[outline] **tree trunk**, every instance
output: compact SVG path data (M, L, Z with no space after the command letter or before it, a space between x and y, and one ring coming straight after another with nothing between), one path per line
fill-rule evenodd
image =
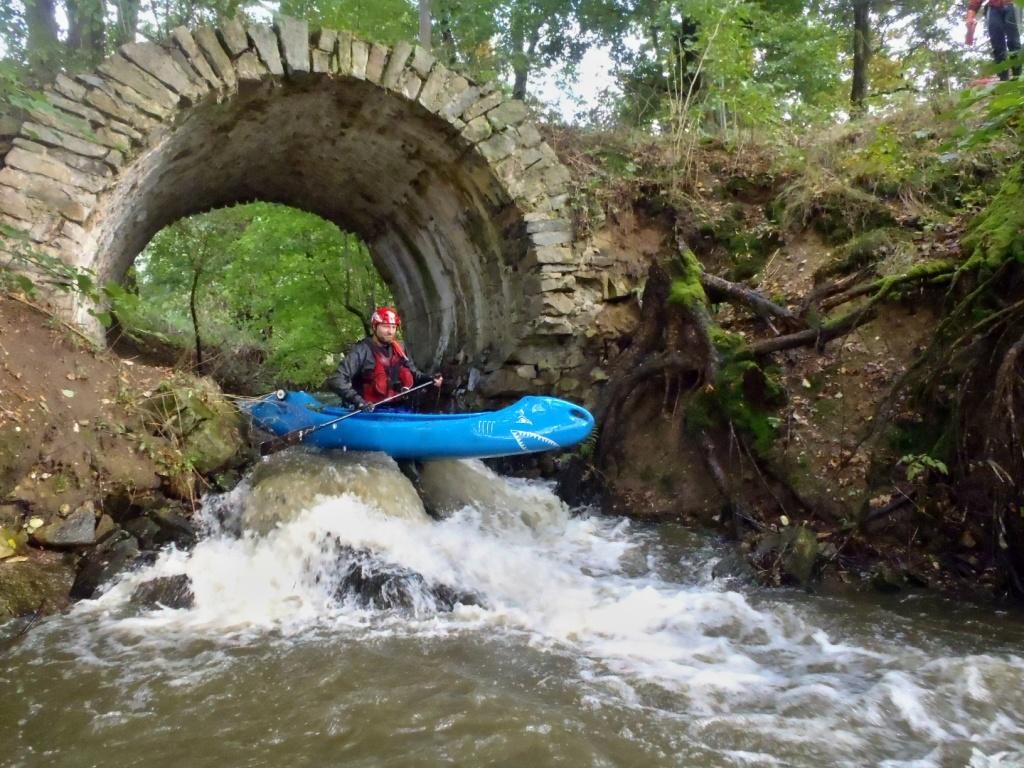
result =
M524 48L525 38L522 20L518 12L513 11L510 33L511 53L511 62L514 74L513 98L520 99L525 98L529 70L529 66Z
M196 369L199 374L203 374L203 353L199 325L197 305L197 295L199 283L201 275L201 270L196 269L193 275L193 279L191 287L189 301L191 318L193 324L196 355Z
M116 27L113 32L113 40L114 48L128 42L134 42L137 29L140 6L140 0L116 0L117 16Z
M853 74L851 92L851 106L855 112L863 112L868 92L869 80L868 70L871 56L871 23L870 18L871 0L854 0L853 7L854 22L853 43Z
M431 50L431 0L419 0L419 42L422 47L427 50Z
M37 81L48 81L59 68L57 56L60 46L58 35L58 26L56 21L54 0L26 0L25 7L27 30L27 56L32 74Z
M105 52L106 31L102 3L98 0L66 0L69 27L67 44L70 49L80 54L83 60L78 63L95 64L102 60Z

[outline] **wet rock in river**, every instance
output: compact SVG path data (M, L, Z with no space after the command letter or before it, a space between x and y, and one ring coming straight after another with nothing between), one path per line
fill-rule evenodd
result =
M80 565L71 590L71 596L76 599L92 599L100 594L100 588L114 577L134 564L141 554L136 539L127 532L120 529L108 536L103 542L87 555Z
M407 568L384 561L367 550L358 550L348 547L342 547L338 558L339 578L336 593L340 599L353 598L361 607L385 610L398 610L414 612L437 611L451 611L457 604L470 605L480 605L478 596L443 584L431 584L420 574Z
M195 600L191 580L185 573L172 576L155 578L139 585L134 591L130 599L132 604L144 608L152 608L163 607L175 609L184 609L193 607Z
M57 519L41 527L32 534L33 539L40 545L57 548L83 546L93 544L96 540L96 525L95 512L92 504L87 504L78 508L65 519Z
M66 563L62 557L54 553L48 553L15 562L7 561L0 563L0 621L35 613L48 614L66 606L74 575L73 568Z

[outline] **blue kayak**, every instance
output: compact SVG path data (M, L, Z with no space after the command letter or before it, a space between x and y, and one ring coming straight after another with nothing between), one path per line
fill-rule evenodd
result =
M461 414L427 414L380 410L356 415L308 434L301 443L325 449L384 452L396 459L487 458L532 453L567 448L585 439L593 429L594 419L585 408L553 397L527 396L502 410ZM307 392L286 392L282 399L272 395L254 402L247 409L256 426L278 436L326 423L352 411L343 407L326 405Z

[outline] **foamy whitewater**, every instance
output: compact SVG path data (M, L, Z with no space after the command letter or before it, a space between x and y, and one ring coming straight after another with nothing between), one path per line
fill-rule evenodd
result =
M547 486L499 477L476 461L434 466L423 485L444 490L448 516L437 522L421 512L389 508L401 494L374 494L380 483L336 495L308 494L308 505L285 515L263 535L234 533L254 488L245 483L226 497L208 500L203 516L210 534L189 552L167 551L151 566L125 576L99 599L79 604L66 620L84 627L68 642L80 655L105 664L112 655L161 657L152 650L194 644L203 651L188 662L177 656L172 664L188 685L217 676L224 648L263 643L286 645L327 641L378 647L400 640L436 650L448 642L497 644L551 659L571 707L583 710L615 710L619 740L647 739L645 762L669 764L776 765L996 766L1024 764L1024 660L1010 652L959 652L941 638L912 640L896 620L846 631L832 600L821 609L795 595L740 592L741 585L710 576L716 557L708 546L691 553L660 540L657 532L619 519L571 514ZM336 594L339 550L370 550L377 558L421 574L426 585L447 585L478 596L480 605L458 605L451 611L431 610L429 599L406 611L370 610ZM137 586L155 577L188 574L195 597L194 608L138 611L128 601Z

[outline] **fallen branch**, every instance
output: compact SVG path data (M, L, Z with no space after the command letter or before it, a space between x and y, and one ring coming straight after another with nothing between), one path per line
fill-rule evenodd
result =
M821 326L780 337L752 342L748 348L751 353L759 355L810 345L822 346L830 340L846 334L874 318L877 304L887 298L895 291L908 283L931 280L953 274L957 267L950 262L936 262L922 265L904 274L884 278L835 296L829 305L834 306L856 297L873 293L866 304L838 318L824 322ZM822 308L826 308L826 302L822 302ZM840 301L835 301L841 297L847 297Z
M864 268L850 275L830 283L824 283L813 288L801 302L801 314L805 313L812 306L816 306L821 300L844 292L857 283L867 275L869 268Z
M870 294L876 294L876 300L884 298L894 290L908 283L929 280L941 276L952 275L956 270L956 266L950 262L941 261L928 264L924 264L901 275L887 277L861 285L841 293L825 298L820 304L821 311L827 311L862 296Z
M875 308L873 303L867 307L855 310L835 320L827 322L821 326L774 338L755 341L748 346L748 351L756 356L806 346L814 345L820 347L833 339L846 334L875 318Z
M772 319L779 319L791 327L796 327L801 324L799 318L788 309L773 302L761 293L740 284L732 282L703 271L700 277L700 282L713 301L724 299L731 302L744 304L760 317L770 324Z

